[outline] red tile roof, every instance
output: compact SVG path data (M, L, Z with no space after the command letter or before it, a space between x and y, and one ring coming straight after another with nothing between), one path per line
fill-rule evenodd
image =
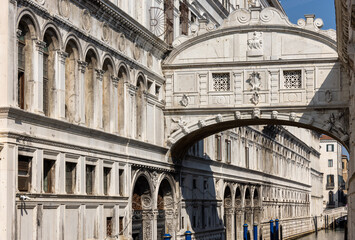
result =
M334 140L334 139L328 136L323 134L320 138L320 140Z

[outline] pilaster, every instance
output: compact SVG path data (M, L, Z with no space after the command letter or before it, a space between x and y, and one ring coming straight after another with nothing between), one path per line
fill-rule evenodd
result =
M17 186L16 187L17 167L17 160L16 162L18 151L15 145L8 144L4 144L3 149L0 145L0 217L0 238L7 239L15 239L15 225L14 225L16 218L16 206L15 197Z
M86 62L82 61L78 61L79 74L79 78L78 87L79 91L78 95L79 97L77 105L78 105L78 110L76 114L80 120L80 124L83 125L85 125L85 82L85 74L86 68L88 64Z
M60 51L58 49L56 56L56 70L57 68L56 75L55 83L56 89L55 88L56 93L55 96L57 97L55 107L55 117L61 119L65 119L65 61L68 55L66 52Z
M33 91L32 93L33 99L31 109L34 112L39 113L43 115L44 114L43 109L43 50L46 45L46 43L42 41L38 40L34 40L33 42L34 46L33 69L33 81L29 80L30 84L31 82L33 87Z
M270 76L271 88L271 104L275 103L279 103L279 88L280 90L279 83L279 73L281 73L277 70L270 70L269 72Z
M100 69L95 69L95 77L96 77L94 93L94 126L99 129L102 129L103 127L102 121L103 117L102 111L103 107L103 93L102 95L103 88L102 84L103 76L104 71Z
M118 134L118 110L119 106L118 99L118 83L119 79L117 77L111 76L112 81L113 89L111 96L111 101L113 104L111 105L110 124L111 133Z
M234 91L235 97L234 95L235 100L235 104L237 105L241 105L243 102L243 97L242 99L243 93L243 72L233 72L234 82Z

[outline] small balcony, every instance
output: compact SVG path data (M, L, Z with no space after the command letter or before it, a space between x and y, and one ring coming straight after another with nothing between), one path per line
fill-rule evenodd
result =
M326 186L326 190L334 189L334 183L327 183Z

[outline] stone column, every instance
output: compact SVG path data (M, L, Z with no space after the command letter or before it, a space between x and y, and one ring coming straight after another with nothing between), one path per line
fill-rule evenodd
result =
M111 76L113 88L112 94L110 96L112 105L111 105L110 124L111 133L118 134L118 78L113 76Z
M153 236L153 228L152 224L153 220L153 214L151 210L143 210L142 216L143 222L142 226L143 228L143 240L149 240L154 239Z
M81 125L85 125L85 71L88 64L86 62L82 61L78 61L79 73L78 91L78 95L79 97L77 100L77 104L78 108L77 109L78 119L80 119L80 123Z
M226 221L225 226L226 224L226 240L234 240L234 221L234 209L232 208L227 208L226 210L225 208Z
M159 213L158 210L157 211L156 209L152 211L153 221L152 226L153 224L153 228L152 228L153 230L152 235L153 233L153 238L151 239L158 239L157 232L157 222Z
M102 83L103 75L104 71L100 69L95 69L96 75L96 83L93 85L95 86L94 93L94 124L95 128L101 129L103 128L102 121L102 116L103 100L103 96L102 92L103 90Z
M16 161L18 153L17 148L15 145L5 143L3 147L0 145L0 217L0 237L3 239L15 239L15 234L14 227L16 220L16 198L15 198L17 186L16 184L17 170L17 161Z
M101 158L99 161L98 159L98 164L96 166L95 171L95 175L96 179L95 184L96 194L101 195L105 194L104 193L103 186L103 161Z
M129 99L127 102L127 113L129 113L130 114L125 114L127 117L126 125L126 129L128 137L135 137L135 132L136 120L135 113L136 115L135 102L136 87L130 84L126 84L128 93L127 95Z
M75 193L78 194L84 194L86 193L85 184L86 180L85 167L85 157L79 157L79 158L76 170L76 184Z
M32 83L30 79L28 84L32 85L32 94L33 98L31 102L32 103L31 110L36 113L44 114L43 109L43 50L46 45L46 43L42 41L38 40L37 39L34 43L35 47L34 46L33 69L33 81Z
M55 88L56 103L54 104L55 110L55 117L61 119L65 119L65 61L68 55L66 52L61 51L57 51L56 58L56 70L57 68L55 79Z
M244 213L242 209L241 208L237 208L235 212L236 217L235 230L236 239L242 239L243 237L243 231L244 217Z

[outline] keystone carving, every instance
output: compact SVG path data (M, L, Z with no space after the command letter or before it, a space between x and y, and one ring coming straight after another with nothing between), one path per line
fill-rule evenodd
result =
M206 126L206 122L203 120L199 120L198 122L198 126L201 128Z
M348 135L345 126L345 120L344 113L331 113L328 120L325 121L325 128L326 130L339 136L343 136L341 140L345 141L348 139Z
M241 112L240 111L236 111L235 114L235 119L241 119Z
M252 114L253 118L260 118L260 109L259 108L255 108L254 110L253 108L253 113Z
M274 119L278 119L278 111L272 111L271 118Z
M216 117L216 121L218 122L222 122L223 120L223 118L221 114L218 114Z
M296 121L296 117L297 117L296 113L292 112L289 117L290 121Z
M183 117L181 117L178 119L171 118L172 123L173 122L175 126L172 126L170 134L171 134L180 129L182 129L186 128L187 123L188 122L184 120Z

